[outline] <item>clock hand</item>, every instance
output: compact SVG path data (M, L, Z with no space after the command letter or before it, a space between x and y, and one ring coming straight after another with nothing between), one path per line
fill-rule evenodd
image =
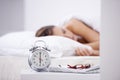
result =
M40 51L39 55L40 67L41 65L41 53Z

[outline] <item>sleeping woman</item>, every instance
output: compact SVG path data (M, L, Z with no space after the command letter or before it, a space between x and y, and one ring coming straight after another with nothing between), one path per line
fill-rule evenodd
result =
M85 44L83 45L87 45L91 47L92 49L90 50L86 48L76 48L75 53L76 51L76 55L81 56L99 56L99 32L98 32L92 28L92 27L88 25L84 22L75 18L71 18L70 20L61 27L56 26L52 25L45 26L39 29L36 33L36 37L45 36L51 35L62 36L69 38L76 41Z

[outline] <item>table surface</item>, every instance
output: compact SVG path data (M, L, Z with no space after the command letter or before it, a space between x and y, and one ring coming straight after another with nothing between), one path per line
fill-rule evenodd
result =
M51 72L38 72L31 70L33 69L29 69L27 70L23 70L21 73L21 80L49 80L47 79L52 80L100 80L100 74L84 74L70 73L65 73Z

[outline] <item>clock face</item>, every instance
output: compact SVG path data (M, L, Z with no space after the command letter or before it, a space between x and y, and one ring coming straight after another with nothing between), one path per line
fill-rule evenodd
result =
M50 64L50 59L49 55L47 51L43 49L38 49L40 50L35 50L30 57L30 62L32 63L30 63L32 68L38 69L42 69L47 68Z

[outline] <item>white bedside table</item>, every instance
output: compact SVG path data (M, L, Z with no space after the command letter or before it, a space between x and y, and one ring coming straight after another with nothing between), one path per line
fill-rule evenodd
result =
M64 73L50 72L36 72L31 69L27 69L29 70L23 70L21 73L21 80L100 80L100 74L83 74L69 73Z

